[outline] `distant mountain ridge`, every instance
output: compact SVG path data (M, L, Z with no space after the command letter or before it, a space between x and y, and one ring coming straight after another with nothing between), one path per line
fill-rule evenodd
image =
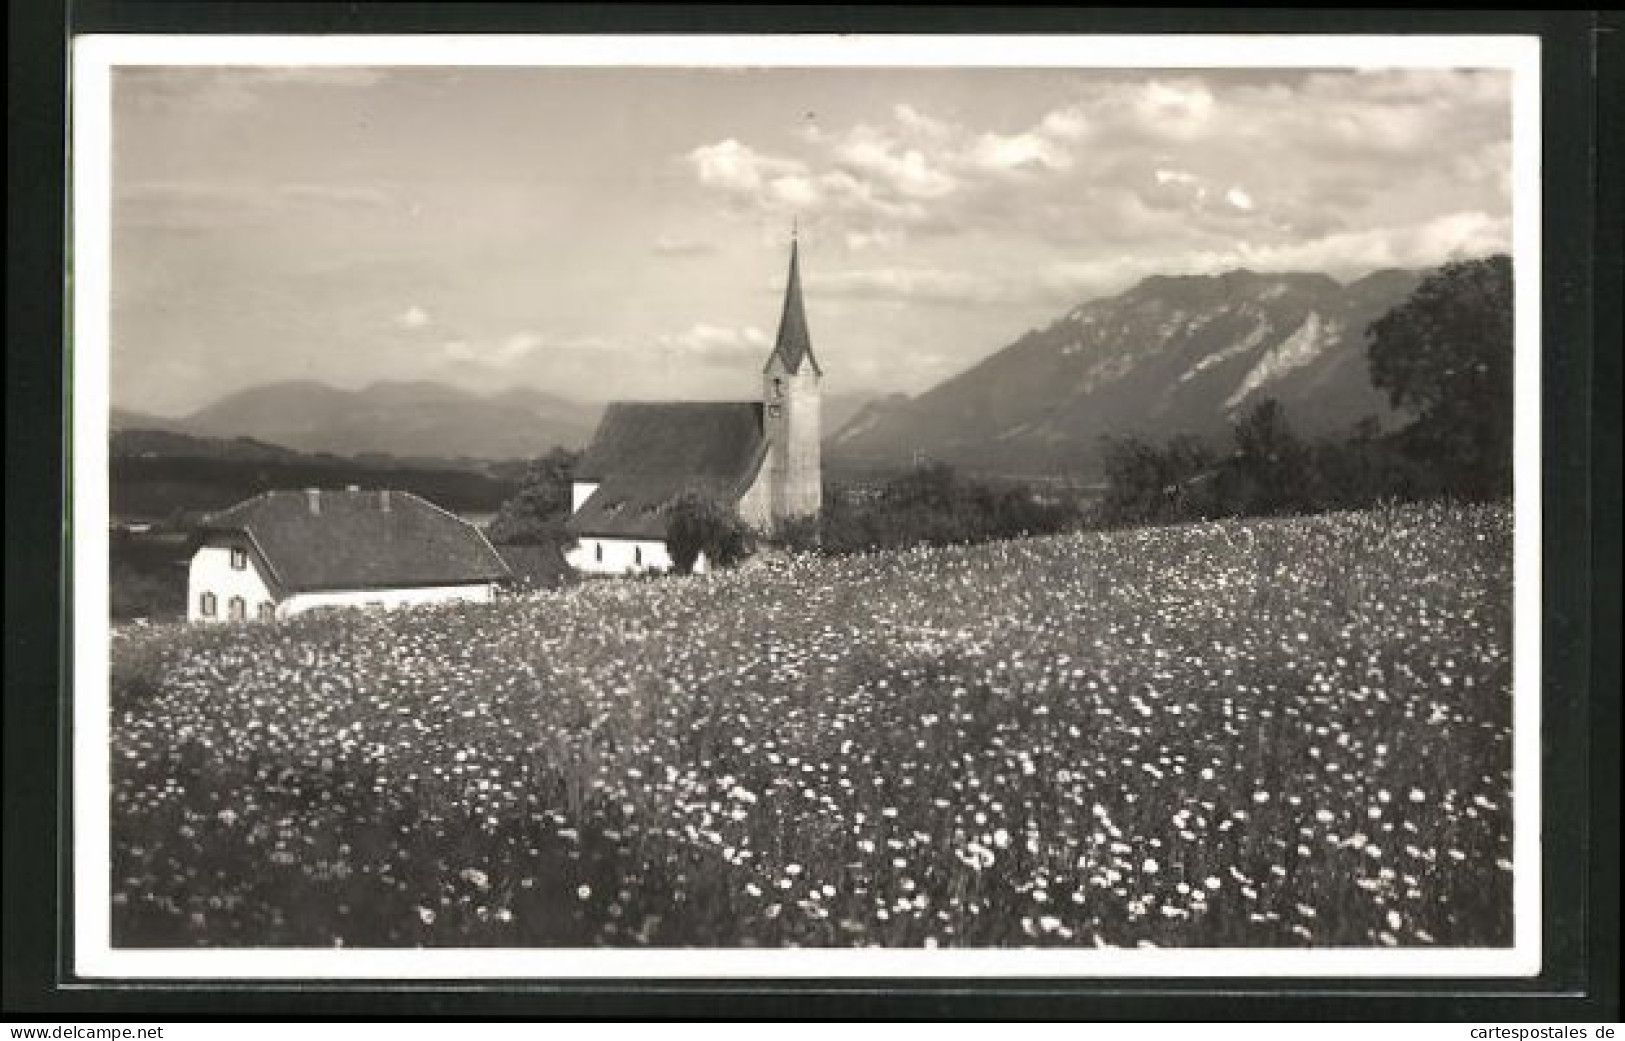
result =
M1179 433L1222 436L1232 420L1268 396L1280 401L1295 428L1307 434L1334 433L1369 415L1391 424L1398 417L1370 381L1364 338L1370 323L1407 299L1426 273L1387 269L1344 285L1321 273L1263 274L1241 270L1213 276L1155 276L1118 295L1085 303L1041 330L1032 331L971 368L911 400L895 397L874 402L826 439L826 454L838 462L905 461L919 453L959 465L1016 472L1098 469L1101 437L1129 435L1161 440Z
M1281 402L1294 428L1311 435L1336 432L1369 415L1391 425L1398 417L1370 381L1365 350L1366 328L1412 293L1427 273L1388 269L1345 284L1317 273L1262 273L1240 270L1212 276L1154 276L1118 295L1087 302L917 397L876 397L860 392L825 395L825 463L833 468L898 465L923 455L969 467L1015 473L1097 471L1102 436L1137 436L1161 441L1180 432L1216 438L1244 411L1268 396ZM385 455L399 459L532 460L554 447L581 448L591 437L603 407L524 386L485 396L433 381L383 381L354 391L302 379L240 390L186 417L173 419L114 409L114 431L157 431L355 457Z
M230 440L244 438L305 452L355 456L382 454L403 458L471 458L493 460L537 458L553 447L580 448L590 436L602 408L522 386L486 396L432 381L384 381L356 390L346 390L316 381L298 380L265 384L235 392L181 419L166 419L115 409L111 420L115 431L152 430Z

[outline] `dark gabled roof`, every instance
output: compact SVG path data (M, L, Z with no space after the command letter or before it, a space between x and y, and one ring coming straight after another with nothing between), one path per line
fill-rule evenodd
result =
M646 475L736 479L751 462L764 440L761 403L757 402L613 402L608 405L593 440L574 471L576 480L600 481L609 476Z
M748 489L758 473L767 448L760 402L612 402L607 408L595 438L575 470L574 479L600 484L567 523L567 530L575 534L661 539L665 538L664 506L683 492L693 490L726 501L735 500Z
M732 504L747 490L755 472L754 468L742 482L681 476L627 475L607 477L566 523L566 531L574 535L661 541L667 537L667 506L685 492L694 491L720 502Z
M770 369L775 358L779 359L788 372L797 373L804 359L816 374L823 375L813 353L802 298L798 258L798 243L793 241L783 309L774 348L764 369Z
M510 571L478 528L413 494L398 491L270 491L207 517L200 534L242 533L253 543L272 572L272 579L286 592L466 584L510 579Z

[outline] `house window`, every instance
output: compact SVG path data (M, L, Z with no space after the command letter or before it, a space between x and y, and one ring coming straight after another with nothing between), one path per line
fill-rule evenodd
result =
M233 596L228 601L228 619L231 621L241 621L246 619L246 601L241 596Z
M269 601L263 601L258 605L257 612L257 616L260 621L273 621L275 618L275 606L273 602Z
M211 592L203 592L200 597L199 607L200 615L204 617L211 618L215 617L217 612L217 600L215 594Z
M230 565L233 570L246 570L247 566L247 554L246 549L240 548L232 548L230 552Z
M595 561L601 563L603 560L603 548L602 543L595 543Z

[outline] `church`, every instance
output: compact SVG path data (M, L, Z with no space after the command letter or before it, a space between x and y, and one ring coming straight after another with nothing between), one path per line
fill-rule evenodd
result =
M610 575L671 570L673 562L666 543L666 506L685 492L696 491L734 509L752 527L769 534L789 519L816 515L821 508L820 397L821 370L813 352L801 292L797 241L793 236L782 312L774 345L763 368L761 400L677 402L622 401L609 403L594 437L572 475L572 512L565 529L574 540L564 555L569 565L585 574ZM702 554L694 569L701 572L708 566Z

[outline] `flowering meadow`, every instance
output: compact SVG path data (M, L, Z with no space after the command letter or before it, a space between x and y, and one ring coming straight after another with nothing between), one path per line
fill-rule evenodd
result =
M795 557L709 576L595 583L481 604L207 627L163 626L118 630L113 642L112 879L114 943L121 946L934 945L1503 945L1511 943L1511 520L1509 508L1422 505L1308 518L1207 523L833 558Z

